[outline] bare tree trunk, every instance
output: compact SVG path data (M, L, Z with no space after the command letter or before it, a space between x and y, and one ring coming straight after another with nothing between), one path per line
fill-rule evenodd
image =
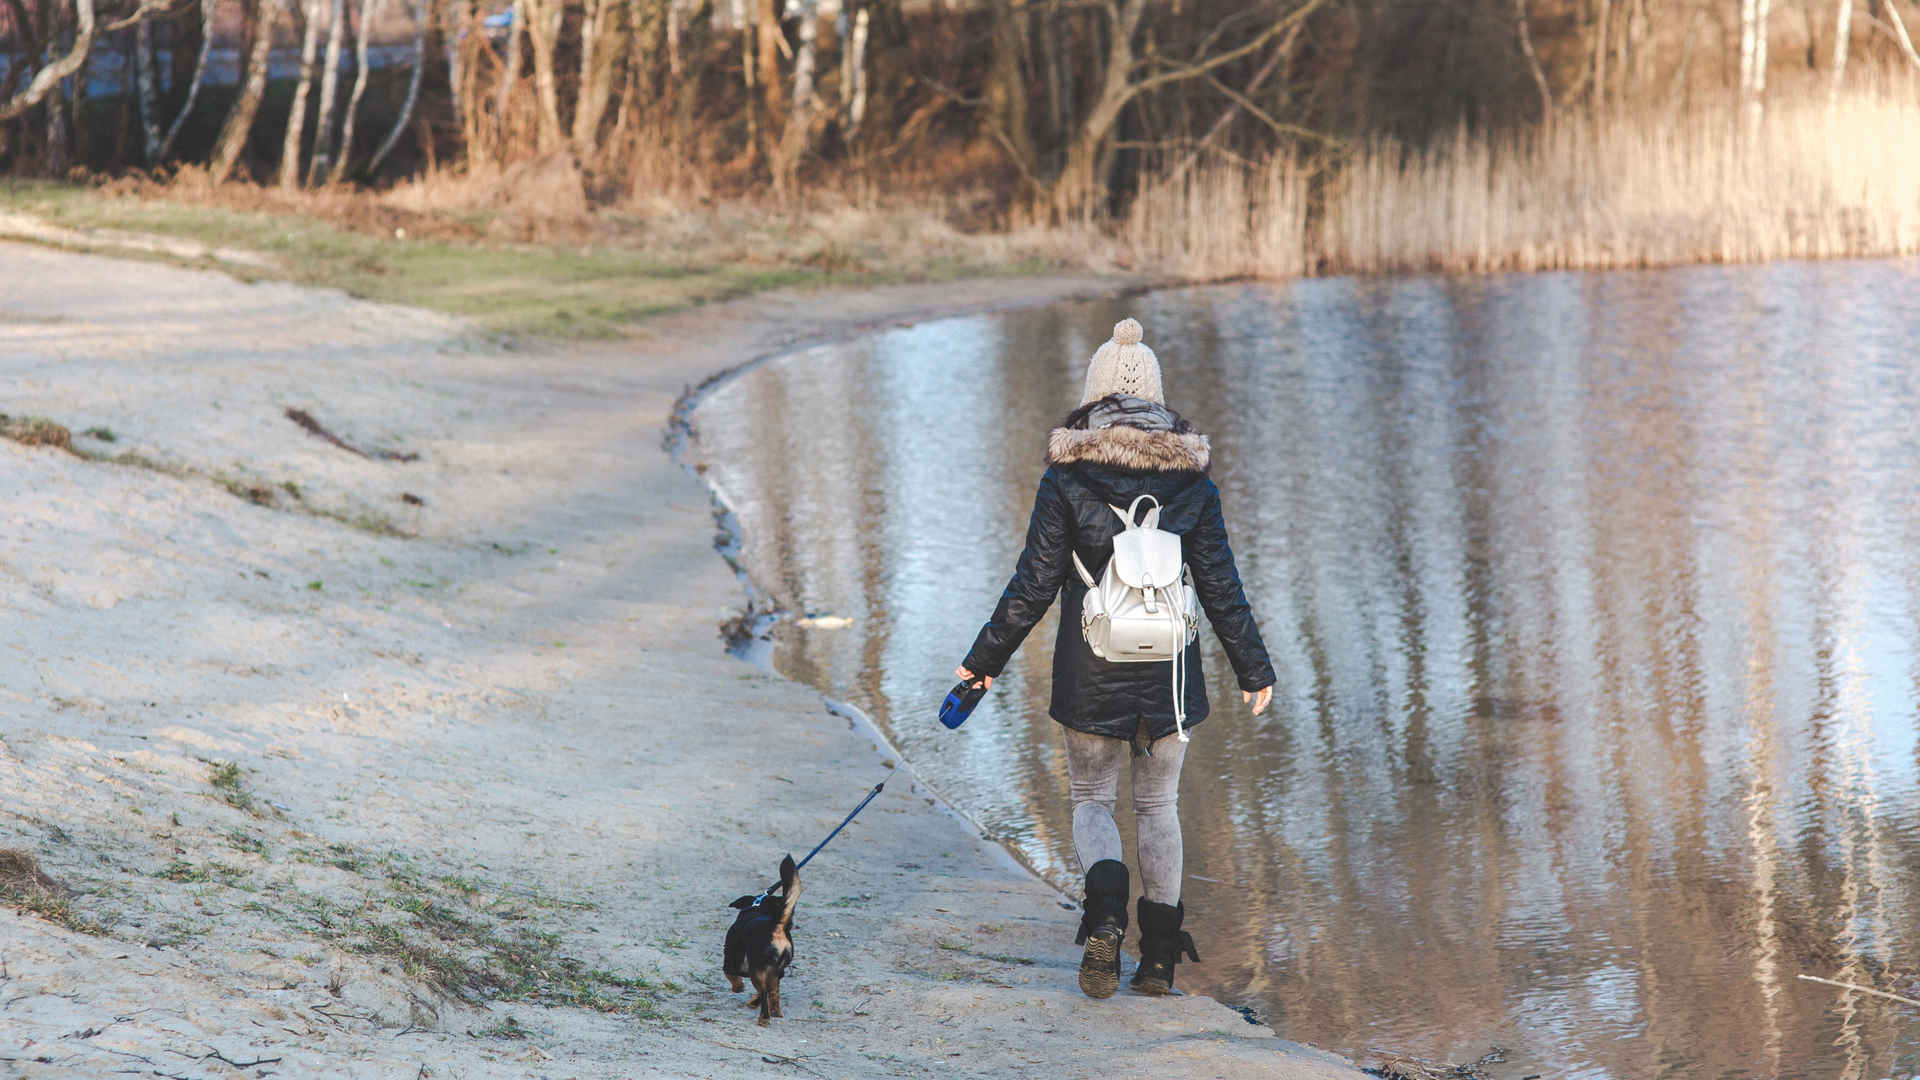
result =
M282 190L291 191L299 185L301 152L311 87L315 71L323 0L307 0L302 38L300 75L294 93L283 148L278 184Z
M445 0L444 4L432 10L433 16L439 18L442 48L448 71L448 83L450 91L450 107L455 128L464 129L466 104L464 96L464 74L459 45L461 37L472 28L470 0ZM424 53L420 53L420 64L424 67ZM369 170L377 169L377 162Z
M368 44L374 22L379 12L376 0L363 0L356 35L356 71L354 83L345 112L339 150L327 179L328 184L339 184L344 178L351 160L358 111L369 77ZM424 59L416 50L416 72Z
M560 118L555 50L564 12L564 0L525 0L528 36L534 67L536 95L539 107L539 123L538 144L543 152L561 144L563 136Z
M185 102L166 132L156 157L156 161L163 161L170 152L174 142L193 108L203 81L213 41L213 19L215 0L201 0L201 36L198 53Z
M408 89L399 116L390 132L377 149L368 166L368 174L377 173L382 164L398 143L414 112L423 80L426 57L425 49L428 20L427 0L415 0L413 11L415 26L414 52L416 60L409 79Z
M983 119L989 135L998 140L1023 175L1031 175L1035 159L1028 118L1028 100L1021 62L1026 40L1024 11L1015 11L1014 0L990 0L992 31L992 63L987 78Z
M620 0L586 0L581 28L579 82L572 128L572 135L576 156L583 162L590 158L598 142L599 130L613 95L613 79L617 61L622 52L619 31L621 7ZM637 9L644 0L628 0Z
M795 180L800 161L809 148L813 113L815 64L818 27L818 0L801 0L800 37L794 60L793 87L790 113L782 137L775 172L775 189L780 192L790 189Z
M1848 61L1853 5L1853 0L1838 0L1835 23L1835 37L1832 56L1832 70L1830 74L1828 100L1830 110L1836 105L1844 83Z
M161 135L159 124L151 23L149 19L143 18L136 24L134 38L138 114L142 135L142 161L149 166L157 163Z
M787 43L780 25L780 15L784 0L756 0L758 16L758 42L756 57L759 68L757 81L763 97L764 115L769 121L784 111L784 89L779 70L779 54L787 49Z
M496 96L496 125L498 133L505 137L511 91L519 79L521 66L521 41L525 30L527 7L525 0L513 0L509 13L510 22L506 47L505 64Z
M1598 18L1596 30L1592 66L1592 78L1590 102L1596 113L1604 106L1607 86L1607 52L1609 44L1612 0L1598 0Z
M47 113L47 175L54 179L64 178L71 166L73 135L71 118L73 78L58 80L53 91L45 102Z
M317 185L327 173L332 163L340 59L347 18L346 0L333 0L330 9L331 23L329 28L318 118L307 182L309 186Z
M680 6L679 0L666 0L666 36L670 75L677 81L682 73L681 42L682 30Z
M1043 32L1045 60L1047 75L1050 130L1047 141L1051 147L1057 147L1064 140L1077 112L1071 69L1062 62L1064 43L1066 14L1060 10L1060 0L1051 0Z
M863 122L867 101L867 86L866 55L870 24L870 10L863 3L853 15L850 39L843 47L843 70L842 89L844 108L842 123L843 140L850 145L854 141Z
M1744 106L1745 120L1749 136L1756 135L1763 119L1767 58L1767 28L1770 0L1742 0L1741 55L1741 95Z
M274 0L251 0L253 36L250 41L242 89L221 131L209 169L211 177L216 183L227 181L243 155L265 89L277 6Z
M748 21L746 0L733 0L733 13L742 37L742 63L747 131L746 152L749 162L756 158L759 150L758 107L754 27Z
M1517 34L1519 46L1526 61L1540 99L1543 123L1550 121L1553 114L1553 99L1551 90L1531 40L1526 0L1515 0Z
M0 122L11 120L37 104L51 92L56 84L82 68L93 44L95 32L95 15L93 0L75 0L77 30L72 42L61 57L42 65L25 88L0 105Z

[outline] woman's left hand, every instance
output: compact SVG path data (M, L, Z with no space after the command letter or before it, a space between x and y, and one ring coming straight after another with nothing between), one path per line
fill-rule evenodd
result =
M972 683L977 677L973 673L963 666L956 669L956 675L964 682ZM991 676L984 676L985 688L990 689L995 678Z
M1268 707L1271 701L1273 688L1269 686L1254 692L1243 691L1243 700L1251 703L1251 711L1253 715L1259 715Z

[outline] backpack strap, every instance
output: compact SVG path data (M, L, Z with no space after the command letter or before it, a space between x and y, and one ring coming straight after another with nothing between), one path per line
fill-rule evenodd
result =
M1095 580L1084 565L1077 552L1073 551L1071 555L1073 564L1080 578L1088 589L1093 589L1096 585Z

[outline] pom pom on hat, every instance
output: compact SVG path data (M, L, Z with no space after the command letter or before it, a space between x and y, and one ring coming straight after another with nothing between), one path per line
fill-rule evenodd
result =
M1161 373L1156 354L1143 341L1143 328L1137 320L1127 317L1114 326L1112 338L1096 351L1089 362L1082 401L1083 405L1119 392L1164 405Z

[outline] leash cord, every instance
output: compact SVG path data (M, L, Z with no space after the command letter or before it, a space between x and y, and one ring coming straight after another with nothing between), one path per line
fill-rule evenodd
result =
M796 873L803 868L869 804L882 793L885 784L892 775L890 772L888 777L875 785L862 802L858 805L817 845L796 865ZM781 882L775 882L760 894L759 899L763 899L780 886Z

